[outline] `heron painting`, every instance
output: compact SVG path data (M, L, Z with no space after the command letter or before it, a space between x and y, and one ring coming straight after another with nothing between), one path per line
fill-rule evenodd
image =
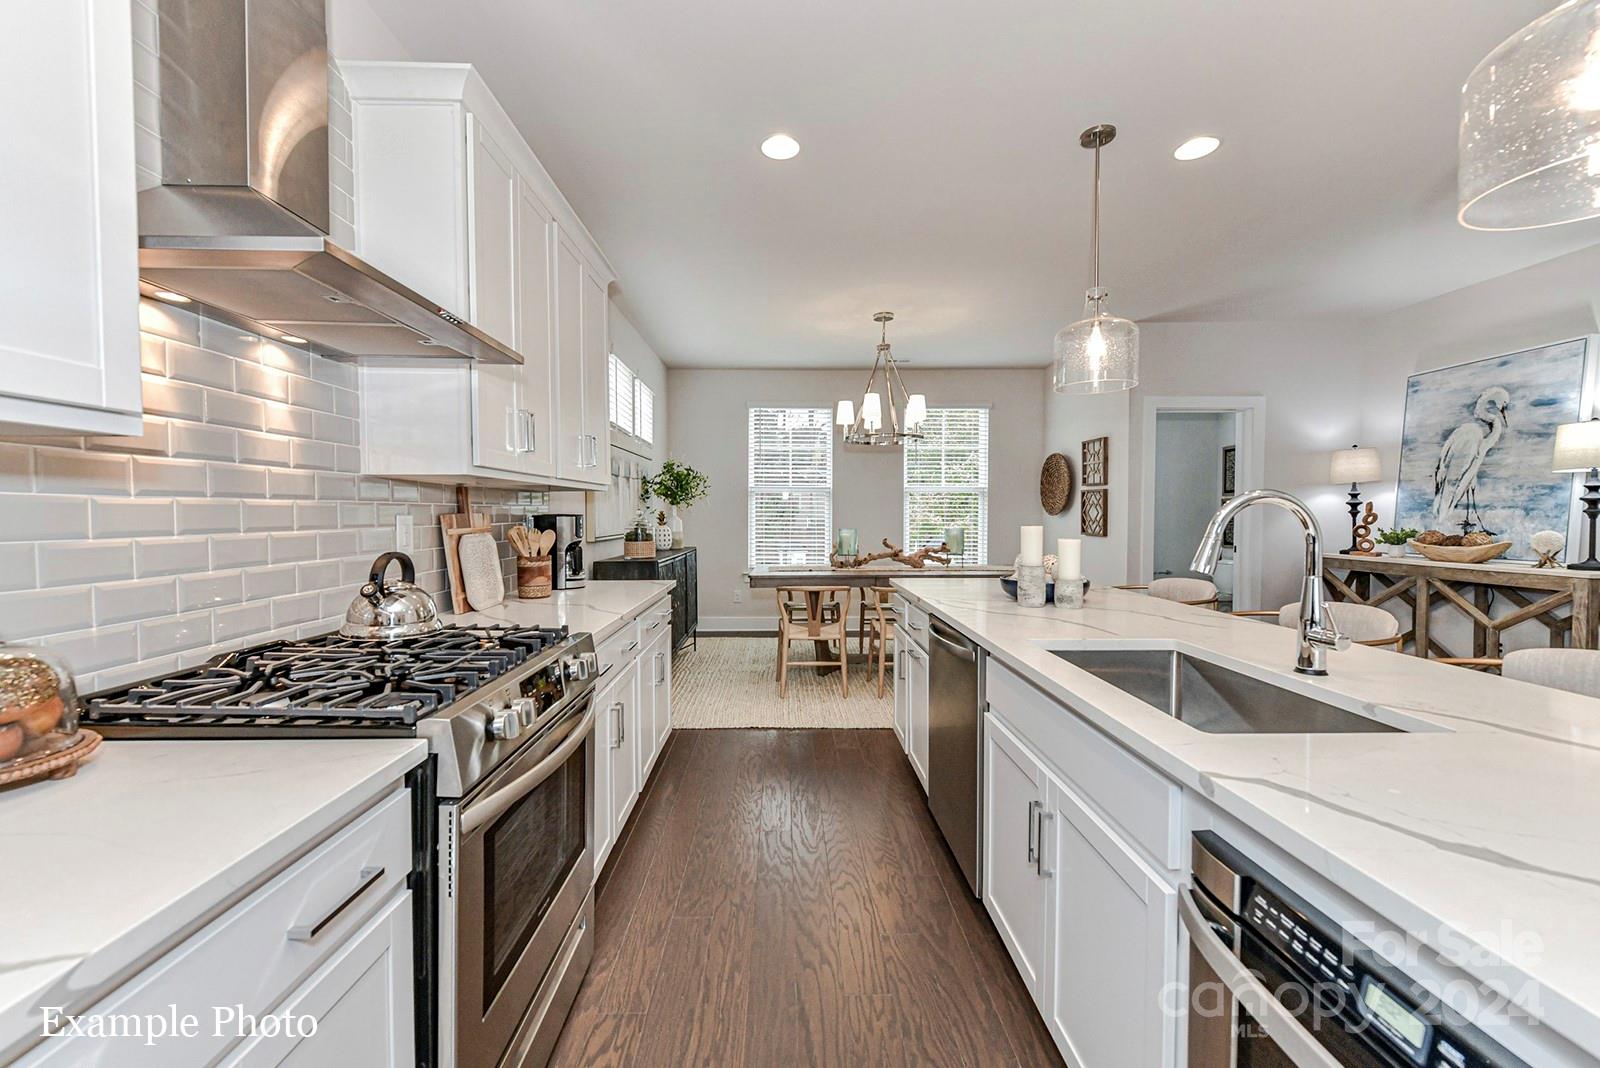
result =
M1572 488L1571 476L1550 472L1556 426L1582 419L1590 342L1580 339L1418 374L1408 379L1395 517L1395 526L1458 533L1480 531L1513 543L1507 557L1532 559L1531 534L1544 529L1568 530Z

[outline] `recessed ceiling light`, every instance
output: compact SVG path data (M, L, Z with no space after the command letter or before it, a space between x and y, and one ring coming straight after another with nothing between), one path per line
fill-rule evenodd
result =
M166 301L176 303L191 303L191 298L185 295L169 290L156 290L153 294L154 297Z
M762 153L769 158L777 160L787 160L796 156L800 150L798 142L792 137L786 134L780 133L771 136L764 141L761 146Z
M280 334L281 340L294 344L303 344L307 343L307 339L298 335L290 334Z
M1209 155L1218 149L1221 142L1217 137L1206 135L1194 137L1186 141L1175 149L1173 154L1175 159L1182 161L1189 161L1199 159Z

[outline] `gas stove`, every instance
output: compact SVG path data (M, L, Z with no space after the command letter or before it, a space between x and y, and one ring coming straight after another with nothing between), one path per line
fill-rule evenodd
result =
M592 687L595 670L594 644L588 634L571 635L566 628L495 626L452 626L430 634L388 641L348 638L332 633L304 639L278 641L223 654L198 667L87 697L83 723L109 739L152 738L230 739L276 737L421 736L439 759L437 791L441 797L461 797L517 749L524 736L536 734L576 706Z

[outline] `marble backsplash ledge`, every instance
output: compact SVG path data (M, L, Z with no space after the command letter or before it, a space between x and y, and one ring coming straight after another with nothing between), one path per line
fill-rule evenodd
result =
M360 475L360 394L356 366L249 333L229 324L150 300L141 304L141 353L145 420L140 436L0 439L0 638L46 645L65 658L85 693L198 664L221 651L269 640L302 637L336 628L377 554L394 548L396 517L412 517L417 583L442 600L447 584L438 516L456 510L452 487ZM544 492L475 489L474 507L490 511L502 541L505 527L547 507ZM503 546L508 584L513 576L508 547Z

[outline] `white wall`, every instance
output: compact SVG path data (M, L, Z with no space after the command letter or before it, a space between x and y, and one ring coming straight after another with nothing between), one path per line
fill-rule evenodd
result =
M1155 514L1154 560L1157 574L1195 576L1189 565L1210 519L1219 506L1222 484L1221 449L1235 443L1235 415L1221 412L1161 412L1157 418L1155 470L1155 491L1160 505Z
M1130 574L1130 494L1129 469L1131 421L1130 393L1071 395L1052 392L1048 368L1038 384L1045 399L1044 452L1062 452L1069 460L1078 484L1067 509L1058 516L1044 516L1046 546L1051 546L1061 537L1082 538L1083 573L1094 583L1104 586L1127 582ZM1081 442L1100 436L1108 437L1108 533L1106 537L1084 537L1081 531Z
M342 60L406 60L414 58L412 54L391 31L368 0L327 0L326 15L330 54Z
M705 471L711 482L710 497L684 514L686 541L699 547L701 619L744 618L763 626L774 614L772 592L747 589L747 410L750 405L797 405L833 408L839 398L858 394L864 382L860 370L730 370L669 368L667 377L670 418L670 456ZM987 404L991 406L989 559L1011 562L1019 549L1019 525L1038 522L1038 470L1043 458L1044 394L1037 369L921 370L907 368L907 386L926 394L929 406ZM863 546L877 547L882 537L900 543L903 527L901 450L846 449L835 443L833 525L858 528Z

